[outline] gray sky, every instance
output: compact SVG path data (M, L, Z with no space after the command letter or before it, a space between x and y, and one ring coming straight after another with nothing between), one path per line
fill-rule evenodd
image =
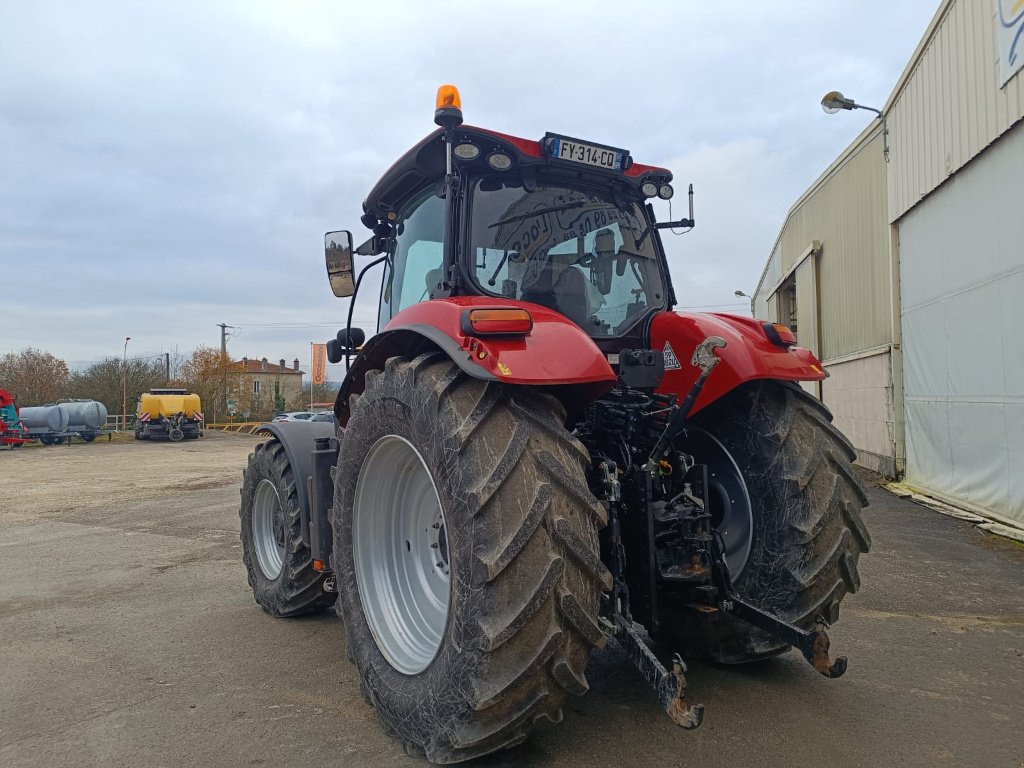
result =
M752 291L789 206L873 117L868 111L825 116L818 101L831 88L876 107L884 103L937 7L937 0L767 3L378 2L311 2L57 2L7 3L0 17L0 282L0 353L32 345L63 357L76 368L105 356L120 356L125 335L130 356L219 344L219 321L242 327L228 344L232 355L309 360L308 341L329 339L344 322L348 301L333 298L323 272L322 234L346 227L362 238L360 201L389 164L431 129L436 86L448 81L460 86L466 122L533 139L552 131L628 148L639 162L670 167L680 191L692 180L696 190L696 230L665 240L680 305L744 311L732 291ZM357 325L375 329L377 288L369 286L356 307Z

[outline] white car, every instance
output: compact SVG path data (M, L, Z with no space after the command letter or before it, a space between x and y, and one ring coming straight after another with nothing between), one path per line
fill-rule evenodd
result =
M288 412L275 415L272 420L272 422L306 421L309 421L315 414L311 412Z

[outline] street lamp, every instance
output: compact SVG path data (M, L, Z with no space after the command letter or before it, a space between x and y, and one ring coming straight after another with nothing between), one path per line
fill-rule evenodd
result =
M122 430L126 430L126 370L126 354L128 342L130 341L131 337L126 336L125 338L123 355L122 372Z
M751 316L754 317L755 315L754 303L755 301L754 297L748 294L741 290L734 291L734 295L738 298L747 297L750 301L750 308Z
M821 100L822 109L827 114L835 114L842 110L864 109L876 113L878 119L882 120L883 130L883 154L885 161L889 162L888 128L885 116L881 110L857 103L852 99L847 98L840 91L830 91Z

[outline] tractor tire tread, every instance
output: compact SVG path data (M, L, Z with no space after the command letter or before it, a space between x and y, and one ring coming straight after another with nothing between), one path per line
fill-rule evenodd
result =
M462 524L474 530L460 540L470 576L463 585L453 577L453 589L467 589L462 600L474 600L479 612L452 624L434 665L447 664L446 646L460 645L458 665L436 679L438 686L456 685L450 679L459 678L458 693L407 686L401 696L390 685L392 668L383 669L365 624L354 581L347 583L348 555L342 556L347 534L338 535L345 523L340 508L331 509L336 538L335 561L342 598L337 602L350 638L350 654L371 693L379 719L397 734L408 754L421 754L434 763L458 763L521 743L537 719L560 720L566 696L587 691L585 668L591 649L605 644L597 619L601 590L608 581L598 553L597 529L606 519L605 509L587 489L585 475L590 455L561 424L565 412L558 400L549 394L471 378L444 355L426 354L413 358L390 358L381 372L368 372L362 398L353 402L347 437L373 428L392 403L403 403L412 421L458 462L450 477L456 495L467 506ZM336 499L349 499L369 437L361 435L348 450L344 440L336 476ZM446 702L432 710L426 699Z

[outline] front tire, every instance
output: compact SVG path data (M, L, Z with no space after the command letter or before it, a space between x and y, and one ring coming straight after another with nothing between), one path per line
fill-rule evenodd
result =
M605 643L597 618L601 591L610 588L611 576L599 560L597 530L606 520L605 510L587 489L584 469L590 462L585 448L563 428L564 410L555 398L544 393L470 378L444 355L389 359L384 370L367 373L365 393L354 400L339 457L332 522L335 533L334 564L339 590L338 610L345 622L349 656L358 668L366 697L375 708L384 730L400 738L406 751L438 763L456 763L521 743L539 718L559 722L566 697L589 689L584 672L591 649ZM437 589L418 591L410 584L425 579Z
M694 446L681 445L682 450L692 450L698 464L706 461L710 434L724 448L739 473L739 483L749 500L752 524L749 552L733 584L739 594L801 628L811 629L819 615L830 623L838 620L840 600L861 586L857 566L859 556L870 549L871 540L860 514L868 499L851 463L856 455L853 446L832 424L829 409L797 385L769 380L745 384L694 418L701 429L693 436ZM681 644L688 653L724 663L743 663L770 657L790 649L762 632L726 614L696 616L674 612L666 628L671 640ZM734 504L742 498L743 492L729 494ZM722 514L712 498L712 514Z
M313 569L311 553L301 537L301 526L295 479L284 448L276 438L257 445L243 474L240 515L243 558L256 602L268 613L276 617L292 617L312 612L333 604L335 595L324 591L325 574Z

